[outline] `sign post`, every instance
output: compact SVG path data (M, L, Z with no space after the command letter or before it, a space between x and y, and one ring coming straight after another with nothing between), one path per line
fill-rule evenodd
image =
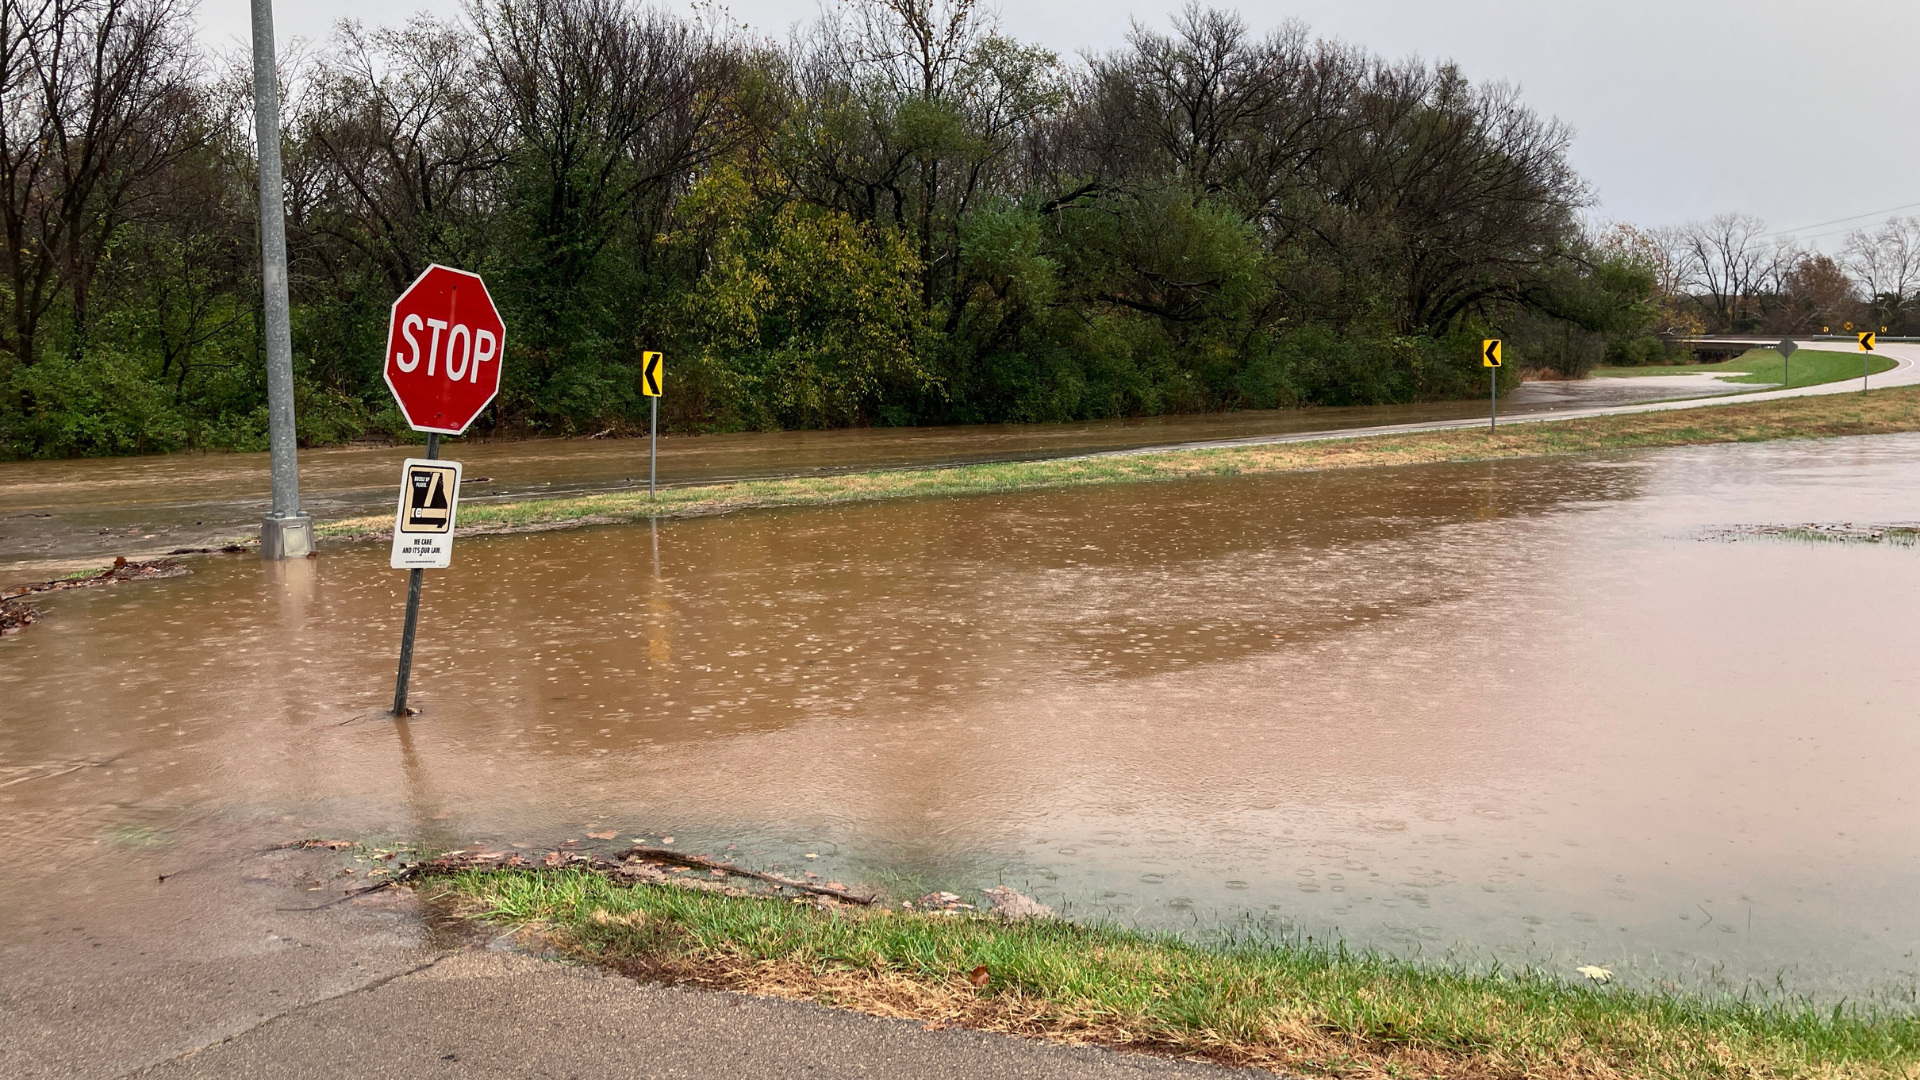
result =
M661 352L645 350L642 354L642 392L651 400L649 491L650 499L656 496L658 408L664 381L664 362Z
M1876 334L1870 331L1857 333L1858 348L1863 354L1863 370L1862 387L1863 391L1867 389L1870 369L1871 355L1875 350L1876 340Z
M1502 343L1500 339L1483 339L1482 348L1483 366L1489 369L1490 385L1490 433L1497 431L1497 384L1498 370L1502 365Z
M409 570L408 596L395 690L394 716L405 718L424 569L449 567L461 472L460 463L439 461L440 436L462 434L498 394L506 328L478 275L435 264L424 271L392 305L384 377L410 427L428 433L427 457L405 461L390 566Z
M262 261L263 335L269 405L269 441L272 496L271 511L262 519L260 555L264 560L302 558L315 550L312 518L300 508L294 392L292 365L280 115L271 0L252 0L253 90L258 167L259 225Z
M1783 358L1783 378L1782 389L1791 389L1790 368L1790 357L1799 348L1792 338L1788 337L1781 340L1774 348Z

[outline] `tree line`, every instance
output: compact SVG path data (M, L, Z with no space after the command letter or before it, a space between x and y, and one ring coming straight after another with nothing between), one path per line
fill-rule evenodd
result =
M474 0L462 18L372 28L350 22L283 65L283 126L300 437L313 445L402 431L380 376L389 303L428 264L480 271L509 325L503 391L478 428L502 434L621 432L640 419L639 351L669 354L665 425L680 431L1061 420L1201 410L1431 400L1485 392L1477 339L1496 334L1524 361L1567 368L1659 358L1666 247L1585 227L1589 191L1566 159L1573 133L1499 83L1472 83L1454 65L1386 60L1293 23L1258 31L1230 11L1187 6L1164 32L1137 25L1121 47L1072 60L1003 34L974 0L848 0L780 42L706 16L684 18L622 0ZM49 456L265 445L265 410L248 80L243 67L196 44L189 0L0 0L0 455Z
M1601 243L1629 260L1655 268L1660 327L1671 335L1714 333L1820 334L1872 329L1897 334L1920 334L1920 217L1891 217L1877 226L1848 231L1837 256L1807 249L1788 235L1770 233L1764 221L1751 215L1724 214L1705 221L1653 230L1617 224L1602 234Z

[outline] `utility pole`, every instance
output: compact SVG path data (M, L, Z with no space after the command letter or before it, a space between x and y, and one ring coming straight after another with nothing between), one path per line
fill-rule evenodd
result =
M300 509L290 332L290 318L278 88L271 0L252 0L254 98L258 167L265 351L268 383L272 510L263 518L260 549L262 559L302 558L313 552L312 518Z

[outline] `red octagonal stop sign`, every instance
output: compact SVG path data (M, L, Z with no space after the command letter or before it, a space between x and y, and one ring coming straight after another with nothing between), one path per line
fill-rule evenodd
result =
M426 269L392 305L384 378L413 429L455 435L463 432L497 394L501 379L501 357L504 350L504 325L479 275L435 264Z

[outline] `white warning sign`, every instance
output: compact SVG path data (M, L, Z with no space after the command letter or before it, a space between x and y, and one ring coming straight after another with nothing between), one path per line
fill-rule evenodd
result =
M404 466L390 564L395 569L449 567L461 474L460 462L432 459L406 459Z

